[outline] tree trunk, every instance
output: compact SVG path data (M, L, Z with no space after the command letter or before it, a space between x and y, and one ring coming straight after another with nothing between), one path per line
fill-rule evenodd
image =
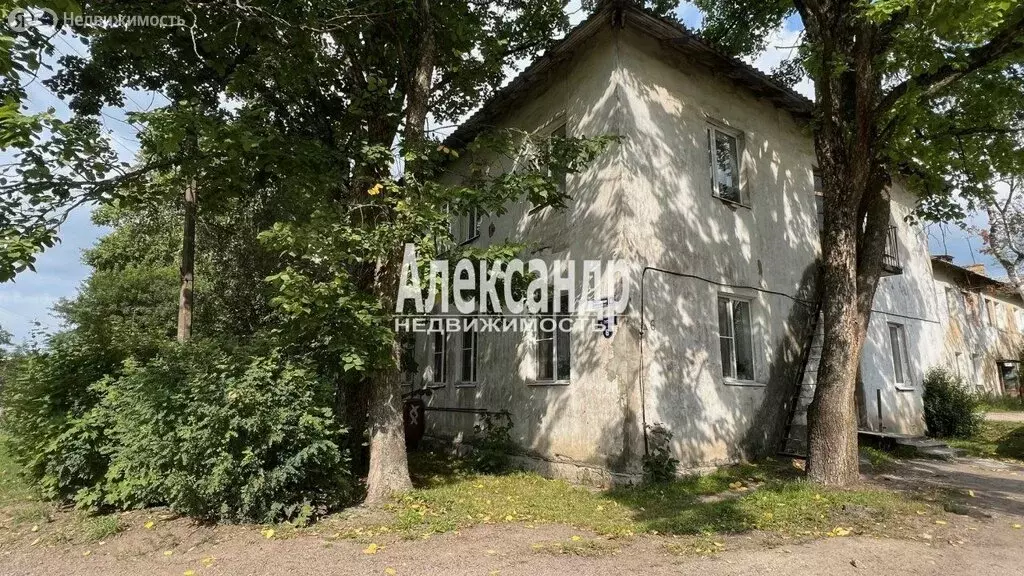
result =
M401 368L401 348L395 337L391 342L390 361L371 378L369 419L370 441L370 463L367 481L367 504L380 503L393 494L411 489L404 435L401 390L403 379ZM429 0L418 0L421 31L415 68L410 71L406 103L403 143L406 150L415 150L422 145L435 65L435 42ZM388 315L393 311L397 295L399 272L404 246L397 245L385 255L378 267L374 289L375 295ZM406 164L406 176L416 174L419 166L413 161Z
M193 179L185 188L184 195L184 215L183 238L180 273L180 287L177 332L177 340L182 343L191 339L193 314L195 251L196 219L196 209L197 203L195 183Z
M371 390L369 415L370 427L370 461L367 482L367 494L365 502L370 505L384 503L394 494L410 490L412 486L408 469L408 462L403 428L402 375L399 366L401 352L396 340L392 346L391 355L395 367L388 367L374 375Z

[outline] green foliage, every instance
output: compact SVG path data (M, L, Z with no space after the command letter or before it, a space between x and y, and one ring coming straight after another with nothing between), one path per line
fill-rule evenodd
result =
M322 381L304 363L287 360L276 354L250 356L240 351L231 356L210 342L169 346L147 362L128 360L120 374L94 377L66 372L86 365L74 344L58 338L47 352L34 352L21 359L4 396L3 430L14 458L26 468L25 473L47 497L73 501L82 508L113 506L121 509L164 503L181 513L203 518L268 522L317 514L336 507L351 496L351 484L342 443L343 433L332 413L332 386Z
M474 425L475 436L472 441L473 451L471 458L471 464L474 469L483 473L503 473L508 471L512 465L511 456L519 451L519 447L512 438L511 433L513 426L511 415L506 412L498 414L484 414L480 423Z
M644 480L651 483L659 483L671 481L677 477L677 470L678 460L673 457L671 444L672 434L664 425L658 423L648 426L647 435L648 451L643 458Z
M146 364L129 363L120 378L100 381L92 387L101 400L91 417L105 425L108 439L103 451L110 459L104 482L76 496L80 505L106 504L126 508L165 503L181 513L203 518L270 522L334 508L350 496L346 462L341 446L342 433L331 413L331 386L320 381L307 367L274 355L250 358L229 356L207 342L174 347Z
M924 382L924 392L923 396L925 420L929 435L939 437L951 437L968 438L977 433L983 421L983 415L978 412L978 401L969 390L961 378L942 368L932 368L926 375Z

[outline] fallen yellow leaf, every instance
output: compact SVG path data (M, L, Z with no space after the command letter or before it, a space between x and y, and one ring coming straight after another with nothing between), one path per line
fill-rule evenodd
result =
M394 576L398 573L397 572L394 568L390 567L386 567L384 571L388 576Z
M366 554L376 554L379 548L377 544L373 543L371 543L362 551Z
M383 188L379 182L372 187L368 190L368 194L372 196L379 195Z
M148 521L144 524L144 528L147 529L152 529L155 525L156 524L152 521Z
M185 571L184 570L183 576L195 576L195 571L190 569Z
M265 537L265 538L270 539L275 535L275 530L273 529L266 529L262 531L262 532Z
M170 556L174 553L170 550L167 550L166 552L165 550L163 554L166 556Z
M91 551L89 550L87 550L83 552L83 556L89 556L91 553Z
M942 520L935 520L935 524L942 525L946 525L947 523L946 521Z
M31 532L36 532L39 530L39 526L37 525L33 525L31 528Z
M572 541L581 541L582 539L582 537L577 535L573 535L571 538Z
M1015 529L1021 529L1022 527L1022 525L1020 524L1013 524L1012 528L1013 527Z
M201 560L201 563L206 567L208 567L214 563L215 559L214 557L210 556L211 557L206 557Z

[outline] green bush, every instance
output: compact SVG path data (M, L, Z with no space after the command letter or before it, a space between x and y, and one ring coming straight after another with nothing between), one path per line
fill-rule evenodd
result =
M470 459L471 466L477 471L490 474L498 474L506 472L512 467L512 455L520 450L510 434L513 426L510 414L506 412L496 414L485 414L480 422L474 426L475 433L472 443L474 449Z
M660 422L647 426L647 436L648 452L643 458L643 469L645 483L660 483L672 481L677 477L678 460L673 457L671 446L672 432Z
M961 378L942 368L932 368L926 375L924 382L924 393L923 398L926 424L929 436L967 438L973 436L979 431L984 417L979 411L978 399L969 391Z
M103 441L103 427L89 426L87 415L98 400L89 386L116 367L106 351L82 338L74 331L52 337L46 350L29 350L18 353L8 362L0 405L4 408L0 420L0 428L8 440L8 449L15 461L22 466L27 479L39 488L43 496L51 499L70 500L80 490L101 481L106 469L105 458L99 451Z
M47 496L75 503L82 508L129 508L165 504L180 513L205 519L267 522L304 519L344 503L351 495L352 484L343 446L344 431L335 421L332 410L333 388L302 363L269 353L252 356L242 352L228 353L211 343L197 342L170 346L149 361L130 360L107 376L93 374L76 379L64 369L79 361L63 346L25 357L6 388L2 428L18 461L29 466L28 475L42 487Z

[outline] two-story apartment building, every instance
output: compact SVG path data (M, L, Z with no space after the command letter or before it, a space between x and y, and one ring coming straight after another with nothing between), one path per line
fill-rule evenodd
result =
M639 472L647 426L659 422L673 433L672 450L684 468L695 469L778 451L801 380L814 382L806 357L818 313L816 279L820 257L819 198L810 123L811 102L750 67L715 50L675 22L654 17L624 2L608 2L495 96L447 141L451 147L463 146L487 127L513 127L532 132L577 135L619 134L622 140L583 172L569 176L566 184L573 199L566 210L530 213L527 206L513 206L500 217L481 215L462 220L455 234L476 245L513 240L530 244L525 258L620 260L629 263L630 303L610 338L584 326L568 333L436 334L417 339L417 384L437 387L428 407L428 433L457 439L470 433L483 412L509 411L515 439L547 473L600 482ZM929 344L942 336L923 230L903 220L914 207L914 197L896 184L892 189L892 225L887 277L880 284L862 363L860 397L863 428L910 434L922 434L921 383L926 368L940 362L942 351Z
M936 298L940 301L939 312L941 321L946 365L961 377L976 392L992 395L1018 395L1020 355L1024 349L1024 301L1010 285L986 276L983 265L957 266L949 256L939 256L932 259Z

